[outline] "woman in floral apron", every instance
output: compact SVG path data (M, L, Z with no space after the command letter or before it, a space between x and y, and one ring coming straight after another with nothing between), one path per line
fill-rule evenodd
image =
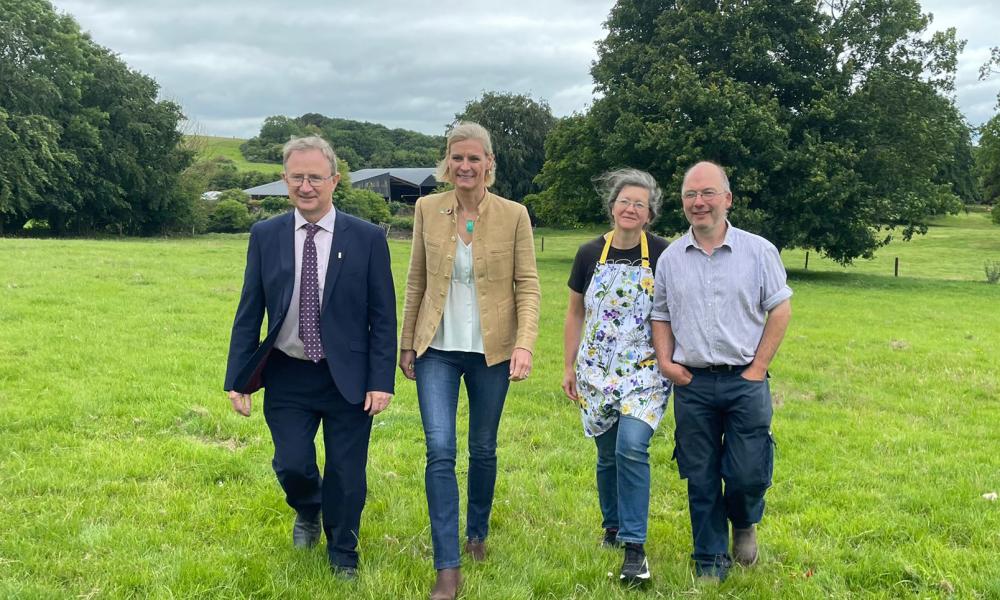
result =
M653 300L655 263L669 242L644 230L655 219L662 195L652 175L635 169L620 169L601 177L614 230L579 247L569 281L570 293L564 333L564 376L562 386L567 396L580 405L584 434L595 439L597 450L596 479L605 532L604 547L625 547L620 580L627 584L645 583L650 577L644 549L647 527L650 490L649 443L668 403L672 384L659 373L652 344L650 317Z

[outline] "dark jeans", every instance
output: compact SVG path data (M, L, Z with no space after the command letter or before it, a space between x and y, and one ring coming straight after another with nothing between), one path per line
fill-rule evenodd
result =
M770 431L772 409L768 381L752 382L741 377L739 373L714 373L692 368L693 380L686 386L675 385L675 454L681 478L688 479L689 506L694 546L693 558L699 574L715 574L724 577L731 561L729 554L729 522L736 528L746 528L760 521L765 507L764 495L772 480L773 466L773 442Z
M278 480L286 495L286 502L301 515L310 518L321 512L331 565L357 567L358 557L356 550L362 513L366 498L366 464L372 420L363 409L363 405L347 403L334 384L325 361L317 363L292 358L276 350L271 353L263 373L265 386L264 415L273 439L275 450L272 464ZM321 479L317 466L314 440L321 421L325 447L325 468Z
M598 453L596 470L598 494L603 518L602 526L606 529L617 529L619 542L646 543L650 490L649 444L654 431L645 421L627 416L620 416L614 427L594 438Z
M427 449L425 483L434 552L435 570L460 566L459 535L459 495L456 474L456 423L460 378L464 378L469 400L469 452L467 522L466 533L467 539L484 540L487 536L496 478L496 451L498 427L509 383L509 360L488 368L483 354L466 352L442 351L430 348L415 362L416 386Z

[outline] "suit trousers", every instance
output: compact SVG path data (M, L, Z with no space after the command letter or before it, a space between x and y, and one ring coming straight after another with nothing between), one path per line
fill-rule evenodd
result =
M290 506L305 518L313 518L321 511L330 564L344 567L358 567L357 545L361 518L367 494L366 467L372 419L363 409L363 405L349 403L338 391L325 360L315 363L290 357L275 349L269 357L263 373L264 394L264 413L274 444L273 468ZM316 462L315 436L322 421L325 450L325 467L321 478Z

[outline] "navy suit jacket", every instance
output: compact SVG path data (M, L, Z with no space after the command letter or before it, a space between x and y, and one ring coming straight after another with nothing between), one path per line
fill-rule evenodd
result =
M387 241L381 228L343 212L337 212L323 294L320 322L322 344L329 369L337 388L347 401L356 404L363 403L367 391L394 392L396 348L396 319L395 296ZM251 393L263 387L261 375L289 307L295 279L294 214L289 212L255 224L251 227L243 287L232 330L224 390ZM262 321L266 310L268 320L266 336L260 341Z

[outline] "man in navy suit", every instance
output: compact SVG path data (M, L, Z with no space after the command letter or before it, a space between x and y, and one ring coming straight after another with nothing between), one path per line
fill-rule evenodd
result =
M291 139L283 149L284 177L294 211L257 223L251 229L243 287L232 330L225 385L234 411L249 417L252 393L264 387L264 415L274 442L273 468L296 517L292 535L295 547L312 547L318 543L321 531L325 532L330 565L336 577L354 579L358 564L357 543L366 493L366 464L372 417L387 407L393 395L396 346L396 309L388 246L382 229L333 208L332 195L339 181L335 151L320 137ZM322 478L317 468L314 438L322 421L326 456ZM268 320L266 336L260 342L261 324L266 309Z

